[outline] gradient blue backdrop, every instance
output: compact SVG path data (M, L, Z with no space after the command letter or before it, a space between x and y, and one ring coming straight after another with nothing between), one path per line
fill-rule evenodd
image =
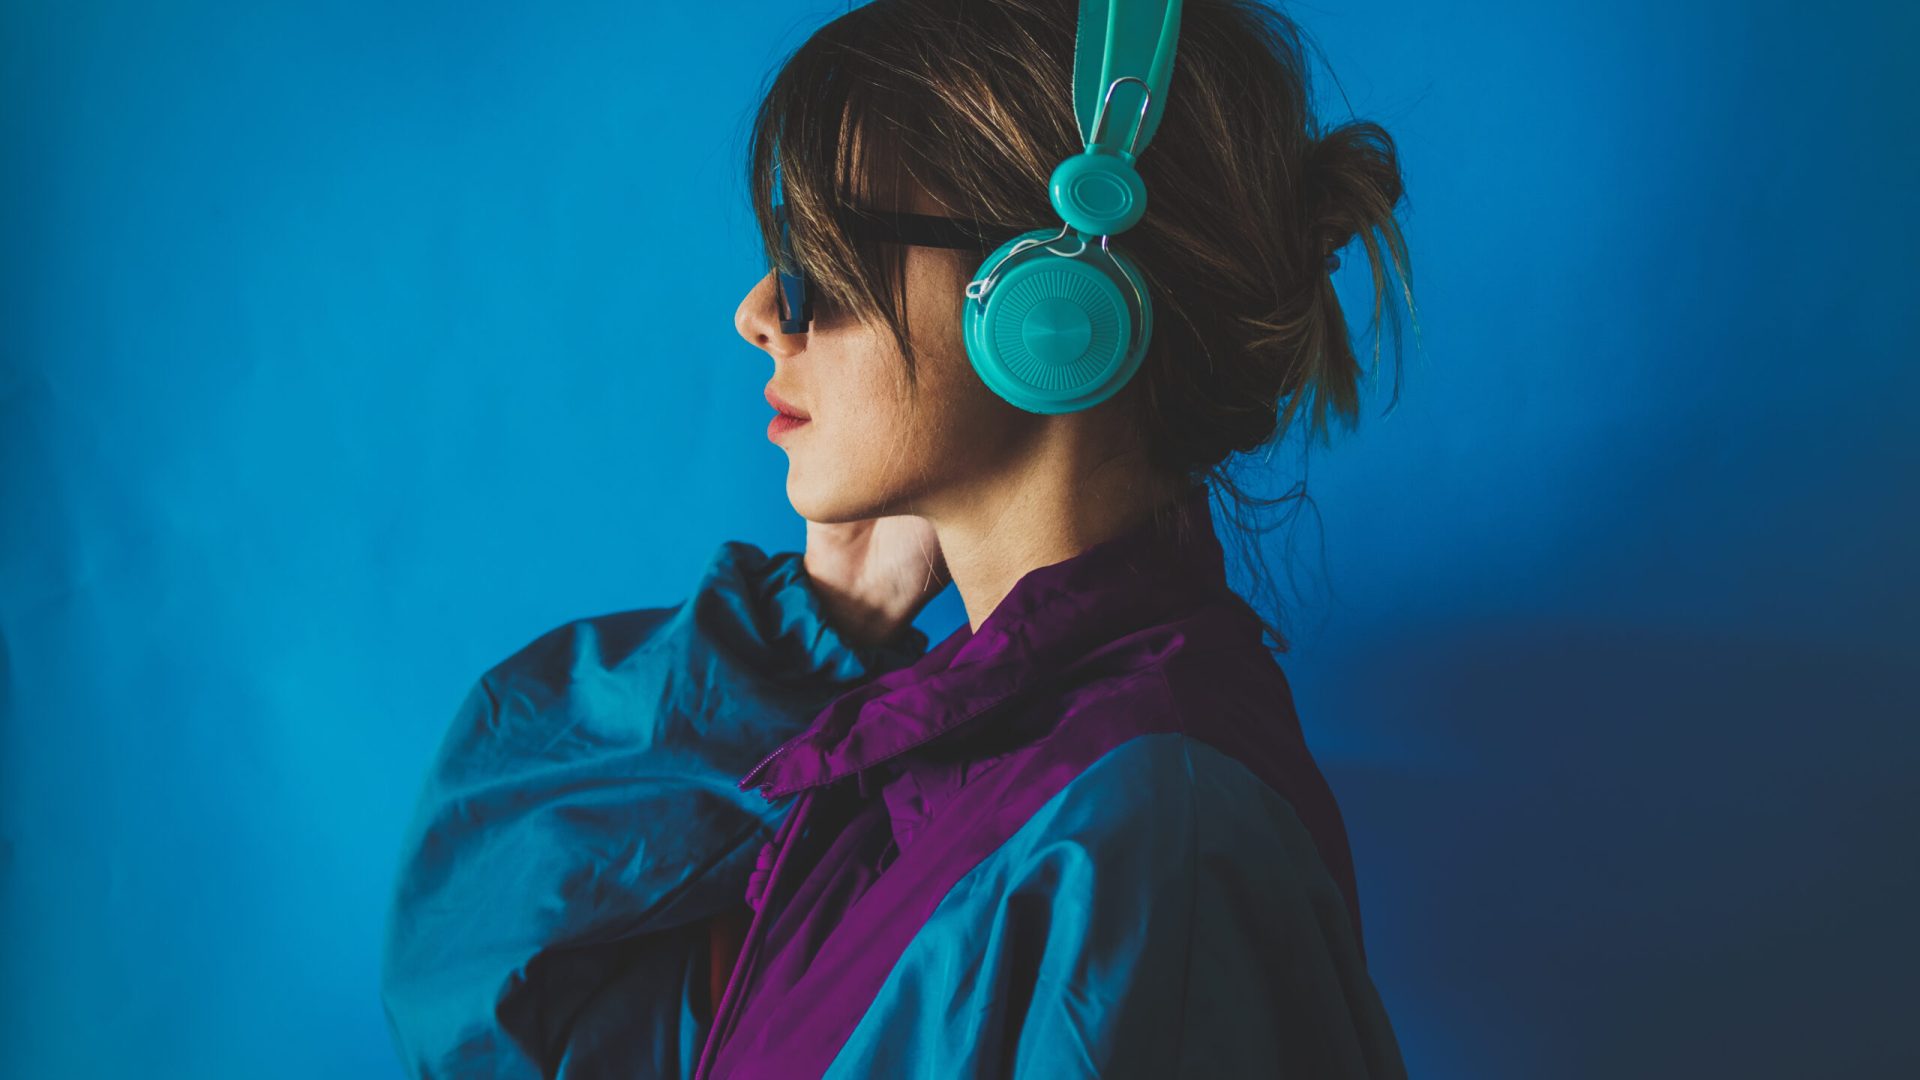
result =
M784 454L763 438L770 361L734 335L732 310L761 270L740 177L741 133L765 73L840 3L40 3L7 3L0 27L0 349L0 905L0 1072L17 1077L331 1077L397 1075L376 993L377 949L398 837L428 755L478 672L565 619L679 600L722 540L797 549L804 529L784 501ZM1419 1077L1892 1075L1915 1067L1916 740L1907 686L1916 668L1914 264L1920 191L1914 6L1767 2L1437 5L1382 1L1297 8L1341 81L1321 83L1323 111L1380 119L1401 142L1424 340L1399 407L1312 459L1325 557L1304 525L1307 588L1288 665L1309 732L1350 816L1376 976ZM921 621L938 638L962 618L951 591ZM1366 273L1350 252L1341 286L1361 319Z

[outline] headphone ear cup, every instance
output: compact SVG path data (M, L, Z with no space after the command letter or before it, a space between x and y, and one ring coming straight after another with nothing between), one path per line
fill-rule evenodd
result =
M992 271L997 275L984 300L966 299L963 312L963 336L970 361L984 383L1007 402L1032 413L1059 414L1088 408L1112 396L1132 377L1142 360L1151 331L1151 309L1145 301L1145 285L1131 259L1110 238L1108 252L1074 234L1048 244L1038 243L1010 257L1006 254L1023 240L1046 241L1060 231L1041 229L1014 238L991 253L976 275L976 282ZM1060 254L1069 244L1081 248L1077 253Z

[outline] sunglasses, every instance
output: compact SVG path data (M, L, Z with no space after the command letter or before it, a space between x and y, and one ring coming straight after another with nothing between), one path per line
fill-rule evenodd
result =
M983 256L1027 229L983 223L973 219L945 217L898 211L855 210L848 224L851 236L906 245L979 251ZM780 240L777 299L781 331L787 334L807 333L814 318L815 283L803 269L789 274L783 267L799 267L792 248L790 222L785 202L772 208Z

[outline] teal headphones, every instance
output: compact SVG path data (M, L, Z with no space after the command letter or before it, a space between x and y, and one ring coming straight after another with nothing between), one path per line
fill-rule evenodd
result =
M1029 413L1058 414L1089 408L1117 393L1137 371L1149 343L1153 308L1135 261L1112 239L1142 219L1147 191L1133 164L1151 139L1163 110L1177 39L1182 0L1080 0L1072 90L1084 150L1055 167L1048 193L1063 226L1021 233L991 252L967 288L962 320L966 350L977 375L1000 397ZM1123 150L1110 114L1130 115L1138 108Z

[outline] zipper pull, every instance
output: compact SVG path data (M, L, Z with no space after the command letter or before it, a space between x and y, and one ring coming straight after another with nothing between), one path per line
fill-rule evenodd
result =
M787 751L805 737L806 733L802 734L791 739L781 745L761 759L747 774L738 781L737 786L739 790L744 791L753 786L758 776L769 766L772 761Z

